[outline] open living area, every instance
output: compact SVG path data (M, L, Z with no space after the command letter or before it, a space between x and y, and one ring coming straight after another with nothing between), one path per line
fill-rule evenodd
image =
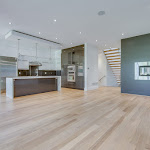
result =
M130 1L110 0L64 0L60 1L56 0L1 0L0 3L0 150L150 150L150 56L150 23L149 19L150 11L150 0L134 0Z

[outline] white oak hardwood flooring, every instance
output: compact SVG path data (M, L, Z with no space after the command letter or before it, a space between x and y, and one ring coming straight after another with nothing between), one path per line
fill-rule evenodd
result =
M150 150L150 97L144 96L125 94L121 94L119 87L103 87L96 90L86 92L79 90L63 88L61 92L57 91L33 95L15 98L14 100L7 98L3 93L0 98L0 150Z

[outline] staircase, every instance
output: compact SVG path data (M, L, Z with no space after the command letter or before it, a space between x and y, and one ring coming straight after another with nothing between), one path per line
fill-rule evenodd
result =
M114 75L117 81L119 87L121 83L120 74L121 76L121 50L119 49L107 49L103 51L105 52L104 53L107 59L108 63L111 68Z

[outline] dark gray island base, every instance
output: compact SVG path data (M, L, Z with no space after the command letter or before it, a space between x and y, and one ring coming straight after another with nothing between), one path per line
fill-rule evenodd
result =
M61 77L59 76L39 76L37 77L21 77L7 78L6 81L6 93L7 97L12 98L16 97L29 95L41 93L53 91L60 91L61 87Z
M57 89L57 79L53 78L49 79L49 78L44 79L42 78L38 79L25 79L27 80L21 79L16 79L14 82L14 97L17 97L22 96L35 94L47 92L54 91L58 90Z

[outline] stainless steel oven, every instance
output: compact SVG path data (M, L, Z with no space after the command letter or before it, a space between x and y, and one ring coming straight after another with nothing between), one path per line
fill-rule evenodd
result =
M77 80L75 79L76 73L76 66L74 65L70 66L68 66L67 69L67 81L70 82L75 82Z

